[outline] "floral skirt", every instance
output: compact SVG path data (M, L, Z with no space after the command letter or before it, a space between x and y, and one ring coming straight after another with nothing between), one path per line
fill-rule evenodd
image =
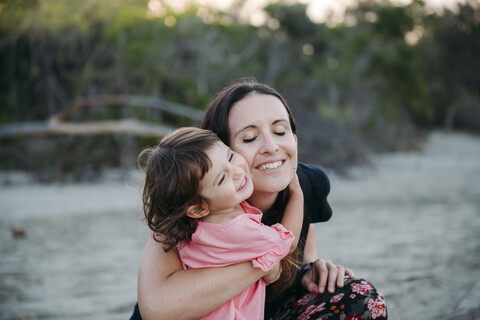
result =
M284 298L279 302L266 306L266 311L265 318L275 320L292 319L305 320L310 319L339 320L388 319L387 310L384 298L370 283L362 279L346 279L343 288L337 288L334 293L314 294L307 291L300 286L298 286L289 292L290 298Z

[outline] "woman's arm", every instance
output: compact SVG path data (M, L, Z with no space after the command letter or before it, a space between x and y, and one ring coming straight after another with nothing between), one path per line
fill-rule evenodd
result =
M335 265L329 260L318 259L317 246L316 247L315 230L313 224L310 224L308 233L305 245L304 258L305 263L313 262L311 269L302 277L302 284L304 288L313 293L324 293L326 286L329 293L335 292L335 286L339 287L343 287L345 274L346 275L352 278L356 277L350 269L340 265Z
M279 267L267 273L258 268L254 268L250 262L245 262L221 268L211 268L191 270L183 270L177 250L171 250L165 253L161 245L150 236L139 268L138 283L138 304L143 319L194 319L210 312L240 293L262 277L271 282L278 278Z
M304 218L304 204L303 193L299 183L298 177L296 173L289 185L290 197L285 209L283 217L281 223L286 229L292 232L295 238L291 244L289 252L293 252L296 248L299 240Z

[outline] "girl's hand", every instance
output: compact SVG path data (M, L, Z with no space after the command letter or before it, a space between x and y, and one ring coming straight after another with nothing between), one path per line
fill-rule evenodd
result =
M340 265L334 265L330 260L317 259L313 264L310 270L307 271L303 277L301 283L304 288L313 293L324 293L326 287L329 293L335 293L335 287L343 288L344 284L345 275L351 278L355 278L353 271Z
M291 194L301 194L303 197L303 192L300 185L298 177L299 176L295 173L289 185L289 189Z
M281 274L282 270L280 263L276 263L272 268L271 270L267 272L267 273L263 278L265 281L267 285L272 283L278 280Z

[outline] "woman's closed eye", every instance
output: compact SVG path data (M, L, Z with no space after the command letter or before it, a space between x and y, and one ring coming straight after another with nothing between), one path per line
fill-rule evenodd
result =
M244 138L243 141L245 143L250 143L256 140L257 137L253 137L251 138Z
M225 179L225 174L223 174L222 177L221 177L219 182L218 185L219 186L222 184Z
M250 143L254 142L257 138L257 136L253 136L255 137L247 138L243 138L243 142L246 143ZM272 133L276 135L279 136L285 136L286 132L286 130L280 130Z

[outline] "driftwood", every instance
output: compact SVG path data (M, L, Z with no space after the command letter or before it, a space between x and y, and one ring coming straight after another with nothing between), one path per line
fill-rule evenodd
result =
M144 136L157 136L162 137L175 129L174 127L159 125L133 119L128 119L108 121L80 122L65 122L68 117L76 111L81 108L96 106L116 105L123 106L138 106L158 109L167 112L186 117L196 121L202 120L203 112L199 110L186 106L174 103L158 98L153 97L131 96L120 95L118 96L103 96L87 97L79 99L74 102L66 108L51 117L48 121L13 123L0 126L0 137L35 135L53 135L57 134L66 135L94 135L106 133L125 133Z
M0 126L0 137L23 136L59 135L94 135L108 133L125 133L142 136L157 136L162 137L175 129L175 127L171 127L160 125L153 125L149 123L139 121L135 119L124 119L126 120L90 122L70 123L59 123L55 121L14 123Z

